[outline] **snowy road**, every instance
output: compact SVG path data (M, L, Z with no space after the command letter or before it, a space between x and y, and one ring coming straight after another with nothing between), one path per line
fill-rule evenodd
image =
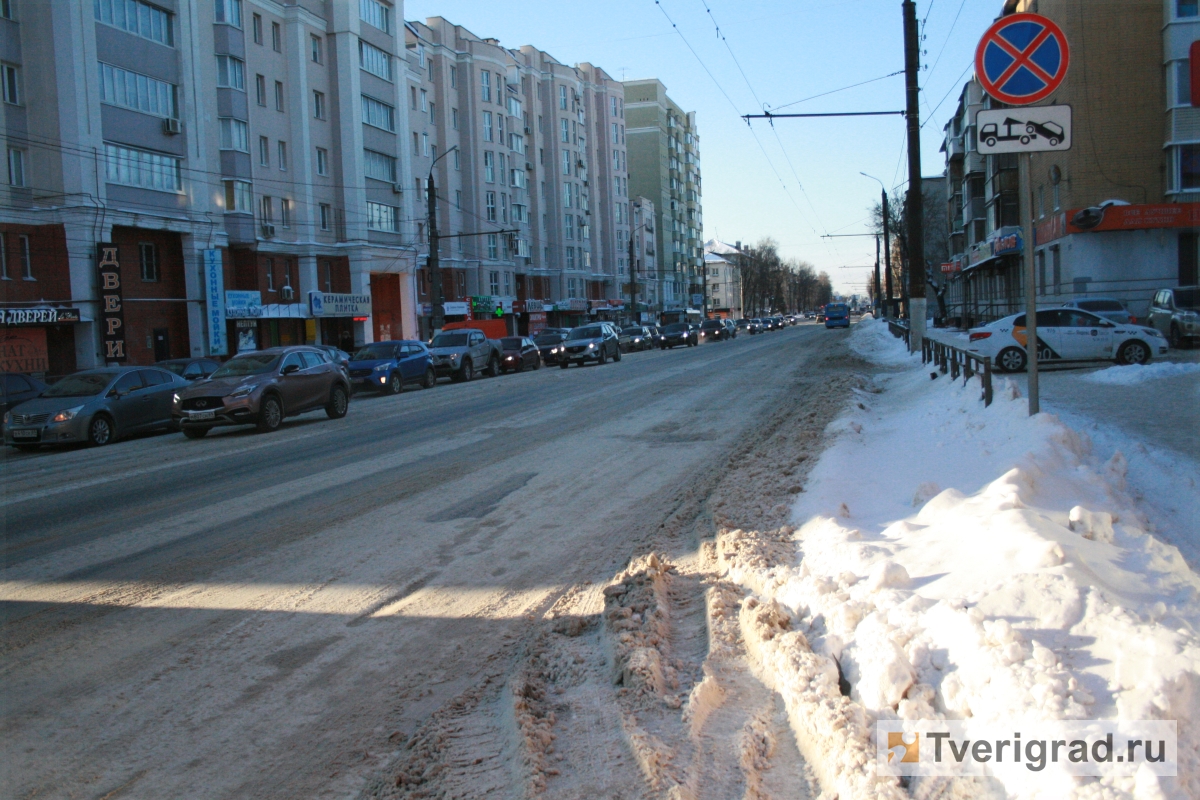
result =
M353 795L429 715L461 692L503 672L534 621L568 592L610 580L696 489L718 479L732 446L765 425L779 403L845 366L827 357L841 334L807 325L778 333L667 353L633 354L610 366L529 373L383 398L357 398L344 422L308 415L269 437L234 430L193 442L176 435L145 438L99 449L4 457L5 554L0 589L4 610L2 797L328 797Z

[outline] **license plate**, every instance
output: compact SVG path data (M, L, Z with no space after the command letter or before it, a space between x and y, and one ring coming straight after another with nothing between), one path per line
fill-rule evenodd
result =
M215 418L215 412L210 410L208 411L197 411L191 412L190 417L191 420L211 420Z
M16 429L11 432L14 439L39 439L39 431L35 429Z

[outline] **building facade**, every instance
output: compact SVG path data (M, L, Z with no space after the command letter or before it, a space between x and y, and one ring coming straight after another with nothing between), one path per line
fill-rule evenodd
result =
M1200 168L1193 168L1192 156L1200 141L1200 112L1191 106L1188 51L1200 34L1196 3L1185 0L1141 0L1119 4L1097 4L1085 15L1065 0L1009 0L1002 12L1034 11L1056 21L1073 47L1067 79L1047 104L1069 104L1074 112L1071 150L1032 155L1030 186L1019 182L1017 156L978 156L975 114L982 108L998 107L972 79L963 90L958 109L946 128L947 213L951 231L951 256L944 265L950 322L975 325L1024 309L1024 285L1022 220L1032 212L1035 225L1034 266L1039 302L1052 305L1078 296L1110 297L1122 300L1136 316L1143 316L1156 289L1196 283L1198 198Z
M712 239L704 243L704 257L707 285L705 311L710 316L718 316L739 320L743 315L741 295L741 242L731 245L716 239Z
M625 81L624 94L628 125L631 191L654 201L656 210L655 241L658 257L658 276L654 282L664 320L678 319L690 308L697 310L702 306L705 287L702 239L703 224L699 137L694 112L685 112L667 96L666 87L658 80Z

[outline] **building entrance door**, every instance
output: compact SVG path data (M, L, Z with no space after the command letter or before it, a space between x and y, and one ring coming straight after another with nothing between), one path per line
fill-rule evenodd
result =
M169 328L156 328L152 330L154 358L155 362L166 360L170 358Z

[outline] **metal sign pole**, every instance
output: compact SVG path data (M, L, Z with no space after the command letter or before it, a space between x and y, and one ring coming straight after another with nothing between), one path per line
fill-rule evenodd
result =
M1039 351L1037 333L1037 320L1035 250L1033 223L1034 207L1031 180L1031 153L1022 151L1019 155L1019 182L1028 189L1026 199L1027 213L1022 214L1024 271L1026 314L1028 397L1028 412L1030 416L1040 412L1038 359Z

